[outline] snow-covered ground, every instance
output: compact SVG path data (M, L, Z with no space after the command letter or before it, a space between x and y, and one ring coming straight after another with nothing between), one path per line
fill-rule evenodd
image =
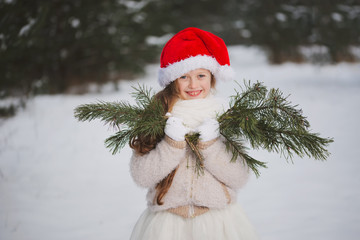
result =
M2 122L0 126L0 240L7 240L116 240L128 239L136 220L146 207L145 198L146 191L137 187L132 181L128 168L131 151L127 146L120 154L111 155L102 142L114 131L100 122L80 123L73 116L73 109L80 104L95 102L98 98L105 101L122 100L134 101L130 97L131 87L139 82L153 87L156 91L160 89L156 82L157 65L147 66L147 75L136 81L124 81L119 84L119 92L105 90L100 93L90 93L82 96L62 95L36 97L29 102L26 109L18 113L15 117ZM342 64L321 66L288 64L273 66L267 64L263 53L256 48L230 47L231 62L238 74L239 83L244 79L263 82L269 87L280 88L286 95L291 93L289 100L300 105L312 125L312 129L325 137L334 137L335 142L328 147L332 154L326 162L295 158L293 164L275 154L262 151L252 151L253 156L268 162L269 168L263 170L260 178L252 177L246 187L239 192L239 200L263 240L317 240L360 239L360 151L359 142L360 64ZM218 95L226 97L234 93L235 82L217 84Z

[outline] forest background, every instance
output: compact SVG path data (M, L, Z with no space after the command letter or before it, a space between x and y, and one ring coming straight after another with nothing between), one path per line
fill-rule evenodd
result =
M0 106L0 116L13 115L19 106L23 106L29 97L40 94L71 93L84 93L88 91L89 83L102 84L112 82L115 90L120 79L133 79L143 72L146 64L157 62L164 43L175 33L184 28L191 26L210 31L223 38L227 45L257 46L266 51L268 60L272 64L280 64L286 62L310 62L316 64L335 64L341 62L357 62L360 58L360 0L330 0L326 1L316 0L271 0L267 1L255 0L201 0L197 1L187 0L176 0L172 1L150 0L131 1L127 0L50 0L46 1L0 0L0 100L15 97L22 100Z

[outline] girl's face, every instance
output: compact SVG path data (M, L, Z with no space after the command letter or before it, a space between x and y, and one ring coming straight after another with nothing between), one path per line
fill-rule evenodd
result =
M205 69L195 69L185 74L176 80L177 86L179 92L180 98L184 100L199 99L204 98L210 93L212 76L210 71Z

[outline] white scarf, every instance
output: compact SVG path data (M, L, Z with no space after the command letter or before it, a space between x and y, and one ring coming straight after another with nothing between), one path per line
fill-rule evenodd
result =
M182 119L184 124L190 128L194 129L200 125L203 121L207 119L216 118L218 114L222 114L225 110L225 102L218 98L216 98L210 95L203 99L184 100L180 99L175 103L171 112L171 116L173 116Z

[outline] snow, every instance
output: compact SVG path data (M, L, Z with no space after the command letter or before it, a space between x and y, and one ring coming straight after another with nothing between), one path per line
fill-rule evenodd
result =
M106 101L125 100L133 102L129 93L138 82L153 87L157 92L160 88L156 82L157 65L149 65L145 76L134 81L121 81L117 92L91 93L79 96L69 95L37 96L28 103L26 108L13 117L0 123L0 240L37 240L48 239L55 240L128 239L135 222L146 207L145 196L146 190L138 188L132 181L129 172L130 149L126 147L118 155L112 155L104 146L104 140L115 131L99 122L78 122L73 116L73 109L80 104L94 102L99 99ZM360 132L358 126L360 94L360 64L344 64L317 66L306 64L288 64L273 66L268 64L264 55L258 48L229 47L232 65L237 71L240 84L244 79L264 82L265 86L280 88L286 95L291 93L290 100L300 106L310 121L313 131L320 132L323 137L334 137L335 142L328 147L332 154L326 162L295 158L291 164L276 154L263 151L251 151L252 156L268 162L268 169L263 169L260 178L252 177L246 187L238 193L240 203L264 240L340 239L355 240L360 233L360 194L359 190L360 176L358 137ZM227 97L234 93L235 82L217 83L218 96Z

